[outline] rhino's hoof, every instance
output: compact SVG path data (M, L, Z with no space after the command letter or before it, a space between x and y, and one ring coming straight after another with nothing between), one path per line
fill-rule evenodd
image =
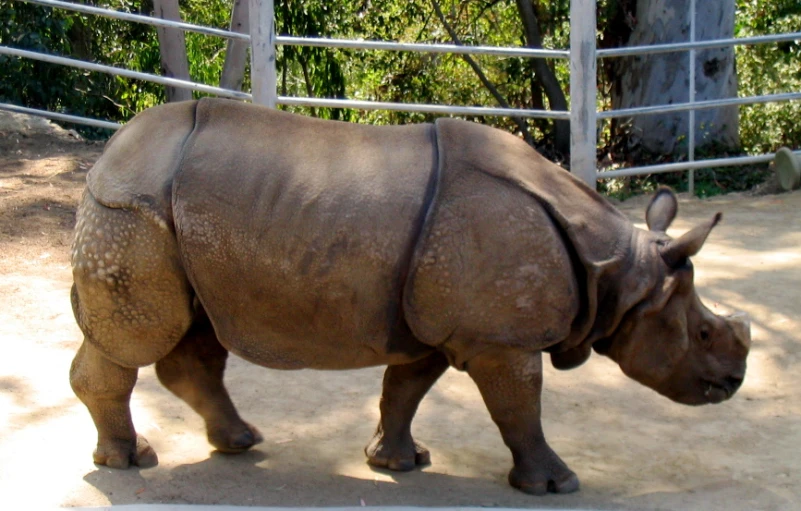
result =
M365 450L368 464L378 468L383 468L395 471L410 471L419 466L425 466L431 463L429 450L417 442L412 441L408 447L404 448L391 448L380 438L372 442Z
M550 471L546 468L542 470L530 471L526 472L516 467L509 472L509 483L514 487L526 493L539 496L549 493L571 493L579 490L580 485L579 480L575 473L566 468L557 470Z
M127 469L131 465L137 466L141 468L149 468L158 465L158 458L155 452L143 436L137 435L135 446L130 442L122 442L116 441L99 444L93 454L94 463L118 469Z
M209 432L209 442L219 451L224 453L233 454L241 453L249 449L255 445L263 441L263 437L259 430L254 426L248 423L243 423L245 426L234 431L228 430L218 430Z

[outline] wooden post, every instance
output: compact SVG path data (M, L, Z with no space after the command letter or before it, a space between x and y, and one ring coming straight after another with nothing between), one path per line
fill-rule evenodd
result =
M190 80L184 33L182 30L174 28L157 27L157 32L161 58L162 74L167 77ZM154 6L155 16L166 20L181 21L178 0L154 0ZM167 102L183 101L192 99L192 92L188 89L166 86Z
M220 82L220 87L233 90L241 90L244 77L247 56L248 42L236 39L229 39L227 43L225 59ZM240 33L249 33L249 0L235 0L232 9L231 18L230 31Z
M570 113L571 135L571 172L595 190L596 184L596 146L597 140L596 79L597 67L596 44L596 0L571 0L570 5Z
M253 103L265 105L274 108L276 104L277 86L274 20L274 5L273 0L249 0L249 27L251 38L251 75Z

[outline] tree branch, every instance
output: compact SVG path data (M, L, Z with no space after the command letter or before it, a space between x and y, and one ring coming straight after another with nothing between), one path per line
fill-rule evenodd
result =
M484 4L479 11L473 18L471 21L471 25L477 23L478 19L482 17L486 11L490 9L503 0L493 0Z
M308 71L307 60L305 55L299 55L299 60L304 78L306 88L307 95L310 99L314 97L314 93L309 72ZM310 112L312 117L317 117L317 112L315 107L310 107Z
M567 110L567 103L565 95L555 75L544 59L535 58L531 61L535 75L547 97L551 110ZM531 0L516 0L517 5L524 28L527 43L526 46L532 48L542 48L542 40L536 15ZM570 142L570 127L568 121L554 121L554 142L556 150L563 155L569 154Z
M493 83L489 80L475 61L469 54L462 54L461 56L473 70L479 79L495 98L499 105L504 108L511 108L509 104ZM443 13L438 0L432 0L432 4L438 17L451 38L454 44L458 46L463 46L463 44L453 28L448 22ZM528 130L528 126L526 120L520 117L511 117L517 125L520 132L528 144L533 145L533 140Z

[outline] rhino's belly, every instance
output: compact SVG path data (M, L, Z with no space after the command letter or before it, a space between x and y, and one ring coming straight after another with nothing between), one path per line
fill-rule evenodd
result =
M173 207L177 233L188 278L212 321L219 339L228 349L256 363L270 367L339 369L409 362L432 350L413 338L400 311L401 291L413 247L420 230L435 157L428 127L398 128L375 133L362 127L343 126L345 133L337 133L330 123L311 122L302 128L302 137L289 135L297 126L284 126L282 118L238 131L237 126L204 125L201 114L197 133L192 137L174 187ZM244 143L250 132L260 133L257 145ZM222 139L231 136L238 140L229 148Z

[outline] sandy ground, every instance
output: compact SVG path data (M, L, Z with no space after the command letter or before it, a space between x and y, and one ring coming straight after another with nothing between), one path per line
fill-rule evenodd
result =
M801 192L764 197L734 196L703 201L683 200L674 235L721 210L725 219L696 260L698 289L711 307L744 310L752 315L754 346L745 385L736 397L723 405L693 408L676 405L624 377L611 361L595 356L582 367L564 374L548 368L544 396L544 426L552 446L583 480L578 494L535 498L513 490L505 481L511 458L470 379L451 369L437 384L422 405L414 425L415 437L432 448L433 465L404 475L371 470L361 453L377 421L382 368L348 372L270 371L232 358L226 380L243 416L261 428L267 440L249 453L231 457L210 451L199 417L160 386L151 368L142 369L132 403L136 425L159 453L160 465L153 469L116 471L91 463L96 434L87 412L70 391L67 378L69 363L82 338L70 311L68 250L75 207L88 169L102 147L79 141L64 132L41 134L44 125L29 126L23 134L0 122L0 449L0 508L146 503L287 506L483 506L624 509L786 510L801 506L801 200ZM620 206L636 222L642 222L645 199L633 199Z

